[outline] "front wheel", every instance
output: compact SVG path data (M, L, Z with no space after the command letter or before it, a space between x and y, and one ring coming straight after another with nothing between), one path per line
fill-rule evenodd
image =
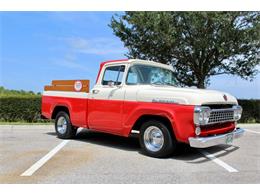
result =
M72 126L69 115L65 112L64 111L60 111L57 115L55 121L55 130L57 134L58 137L62 139L70 139L75 137L77 129Z
M177 143L175 139L171 136L170 129L168 129L166 125L159 121L153 120L146 122L142 125L139 138L140 144L144 153L149 156L158 158L165 157L169 156L176 148Z

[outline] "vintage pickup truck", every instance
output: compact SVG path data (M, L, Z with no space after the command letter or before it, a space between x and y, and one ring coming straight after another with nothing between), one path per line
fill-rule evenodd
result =
M69 139L74 137L79 126L80 127L127 137L134 134L138 136L141 147L145 154L154 157L164 157L172 154L180 143L186 143L195 148L203 148L221 144L230 144L233 140L242 136L245 130L237 127L237 122L241 117L242 109L238 104L236 98L227 93L217 91L191 88L181 88L176 86L172 66L154 62L135 59L129 59L125 60L119 60L109 61L101 63L94 88L89 91L89 80L53 80L51 86L45 86L42 98L42 116L49 119L55 119L55 127L58 138Z

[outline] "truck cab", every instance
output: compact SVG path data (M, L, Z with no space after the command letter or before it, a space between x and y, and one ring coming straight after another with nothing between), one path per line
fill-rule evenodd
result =
M164 157L176 151L179 142L188 144L192 147L203 148L221 144L231 144L233 140L242 136L244 132L243 129L236 127L236 123L240 118L242 113L242 109L238 104L236 98L227 93L218 91L210 90L178 87L174 75L173 69L171 66L155 62L135 59L128 59L103 62L100 67L94 87L88 91L89 81L85 80L75 80L63 82L54 81L52 86L45 87L42 99L42 115L47 118L55 119L55 127L58 137L63 138L74 138L77 127L82 127L96 131L104 132L127 137L135 133L139 138L140 144L144 152L148 155L154 157ZM56 83L67 83L66 87L71 86L65 90L65 85L60 86Z

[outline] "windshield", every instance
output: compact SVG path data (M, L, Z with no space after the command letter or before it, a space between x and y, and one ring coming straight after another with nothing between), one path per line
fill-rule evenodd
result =
M146 65L140 65L134 65L130 67L128 73L126 81L126 84L130 85L141 84L145 84L164 85L170 85L175 86L175 81L173 73L171 70L159 67Z

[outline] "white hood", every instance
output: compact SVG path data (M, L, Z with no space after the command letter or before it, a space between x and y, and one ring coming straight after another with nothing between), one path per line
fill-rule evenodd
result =
M148 102L152 101L157 102L169 102L190 105L215 104L237 104L237 101L235 97L227 93L213 90L199 89L186 88L182 88L167 86L158 86L145 85L141 86L138 87L140 87L136 95L137 95L136 100L139 101L143 101ZM226 96L226 101L224 97L224 96Z

